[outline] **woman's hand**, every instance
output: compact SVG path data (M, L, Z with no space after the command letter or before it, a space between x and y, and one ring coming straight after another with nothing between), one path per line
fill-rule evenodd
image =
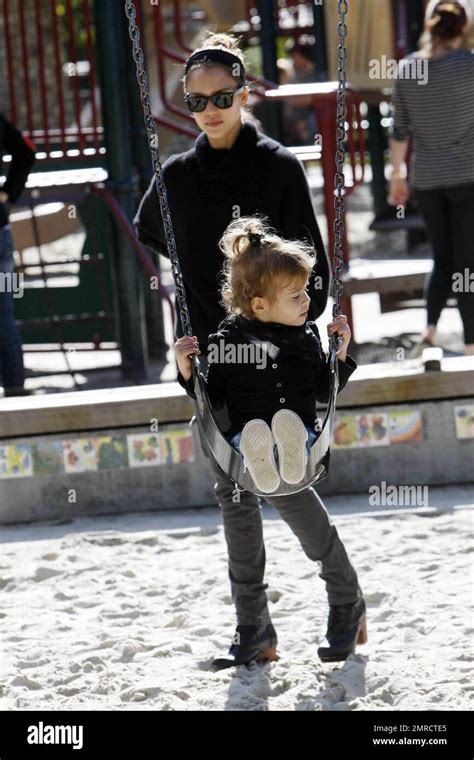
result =
M176 341L175 346L175 353L178 366L180 372L186 382L192 377L192 363L191 354L201 354L196 336L183 336Z
M0 203L7 203L9 200L9 195L3 191L0 190Z
M338 357L340 361L345 362L347 355L347 350L351 337L351 331L347 321L347 317L344 315L338 315L334 320L334 321L328 324L327 329L328 337L335 333L342 338L342 346L338 353Z
M390 181L388 200L389 205L396 206L405 206L409 199L410 195L409 186L405 178L392 178Z

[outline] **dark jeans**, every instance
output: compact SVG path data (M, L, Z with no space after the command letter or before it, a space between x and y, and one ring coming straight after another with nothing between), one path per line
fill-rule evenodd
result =
M467 290L453 294L453 273L459 273L464 276L466 268L470 274L474 269L474 248L473 233L474 211L474 184L448 188L438 188L427 190L413 190L420 210L425 222L428 235L434 254L434 267L427 281L426 294L428 317L428 324L436 325L448 298L456 295L464 330L464 339L466 344L474 344L474 294Z
M208 459L216 479L214 490L217 502L222 511L224 530L228 551L228 568L232 596L236 609L238 625L257 625L271 622L267 602L266 590L269 586L264 583L265 564L266 560L260 502L257 496L247 491L241 492L239 501L233 501L235 494L235 484L220 471L205 442L200 438L203 453ZM300 541L303 550L309 559L320 564L319 577L325 581L329 604L343 604L357 600L359 589L357 575L349 560L343 544L321 500L312 487L293 495L282 497L267 496L264 500L276 509Z
M14 295L3 275L14 275L13 245L9 226L0 228L0 375L2 379L2 383L5 388L21 388L24 384L24 372L21 339L14 317Z

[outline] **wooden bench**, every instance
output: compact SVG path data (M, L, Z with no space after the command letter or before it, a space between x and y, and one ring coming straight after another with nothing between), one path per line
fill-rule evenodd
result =
M406 294L422 291L427 275L431 270L433 262L429 259L413 259L401 260L397 259L372 261L360 259L350 260L349 273L344 277L344 293L351 296L359 294L376 293L383 294L397 292L402 292Z
M421 231L425 230L425 224L421 215L415 214L409 214L404 218L399 218L377 219L372 222L369 227L370 231L383 232L390 232L403 230L408 231Z
M295 146L287 147L288 150L300 160L303 162L318 161L322 158L322 147L318 145L309 145L307 146Z
M356 295L374 293L379 294L381 313L408 308L424 308L424 302L423 295L427 276L432 269L432 259L380 260L373 261L360 259L355 259L350 262L348 274L344 277L344 293L350 297ZM455 304L451 299L446 306Z
M42 245L57 241L80 230L81 226L80 220L71 216L68 206L61 203L55 202L38 205L34 212L37 235ZM10 217L11 227L15 250L22 252L24 249L36 247L37 241L32 216L32 211L30 209L13 212Z

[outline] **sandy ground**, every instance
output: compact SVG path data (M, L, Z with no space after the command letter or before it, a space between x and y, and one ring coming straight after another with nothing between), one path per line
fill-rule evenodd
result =
M279 637L279 662L217 673L210 671L210 658L227 650L236 625L227 576L226 550L218 508L79 519L63 524L36 524L3 528L0 566L2 663L0 667L0 709L213 710L469 710L472 691L473 630L472 625L472 490L433 488L432 510L420 515L399 510L376 514L362 497L329 498L326 502L358 573L367 598L369 642L345 663L323 666L315 653L325 631L327 607L324 585L318 577L318 567L307 559L289 529L266 504L264 510L270 609Z

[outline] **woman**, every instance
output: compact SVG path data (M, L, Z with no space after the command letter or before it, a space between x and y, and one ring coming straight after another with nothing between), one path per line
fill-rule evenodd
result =
M245 82L245 63L236 39L229 35L219 34L210 37L186 62L184 81L185 100L201 132L190 151L170 157L164 164L163 171L176 239L177 252L182 272L193 329L202 347L207 345L207 339L226 315L219 302L218 281L224 258L218 247L218 242L229 223L237 217L258 214L265 215L279 234L289 239L306 239L315 246L318 262L310 282L311 310L308 318L318 318L324 310L327 302L329 282L329 266L311 201L311 195L302 165L287 149L260 133L251 122L245 120L244 108L248 101L249 90ZM154 179L139 207L135 220L139 240L167 257L166 243ZM175 330L179 338L183 334L179 319Z
M456 295L464 331L465 354L474 355L474 294L466 285L473 267L472 221L474 217L474 52L462 48L471 20L470 7L463 2L433 2L428 5L425 21L425 33L420 40L420 51L408 56L401 62L393 96L394 119L390 144L392 171L389 201L392 205L405 205L412 190L418 203L434 253L434 265L427 283L427 327L414 353L418 356L424 347L435 345L437 323L448 298ZM413 152L409 187L402 171L411 132L413 136ZM411 66L417 72L424 67L423 80L405 75Z
M267 217L269 223L283 238L305 240L314 246L317 262L309 279L309 319L317 319L325 309L328 294L329 268L303 167L291 153L277 142L264 136L243 117L249 94L245 81L245 63L234 37L215 34L186 61L184 81L185 100L202 132L189 152L168 158L163 168L179 258L193 330L203 355L207 354L208 336L216 331L227 313L219 301L220 280L224 258L218 243L230 222L240 217L258 214ZM226 665L246 663L268 644L268 634L271 624L264 582L265 552L259 498L250 492L237 492L232 481L220 470L206 446L205 440L200 442L216 476L215 495L222 512L229 557L229 572L232 594L237 609L238 629ZM361 601L357 591L347 594L347 583L333 586L343 564L347 581L357 585L356 576L335 528L314 489L308 489L310 496L269 497L265 500L277 509L296 535L302 537L303 524L311 526L315 544L310 557L320 563L320 575L326 582L330 598L330 615L327 634L330 646L325 656L343 659L345 646L359 622ZM134 218L139 239L156 251L167 256L166 245L158 199L153 180ZM182 337L182 327L178 320L175 337Z

